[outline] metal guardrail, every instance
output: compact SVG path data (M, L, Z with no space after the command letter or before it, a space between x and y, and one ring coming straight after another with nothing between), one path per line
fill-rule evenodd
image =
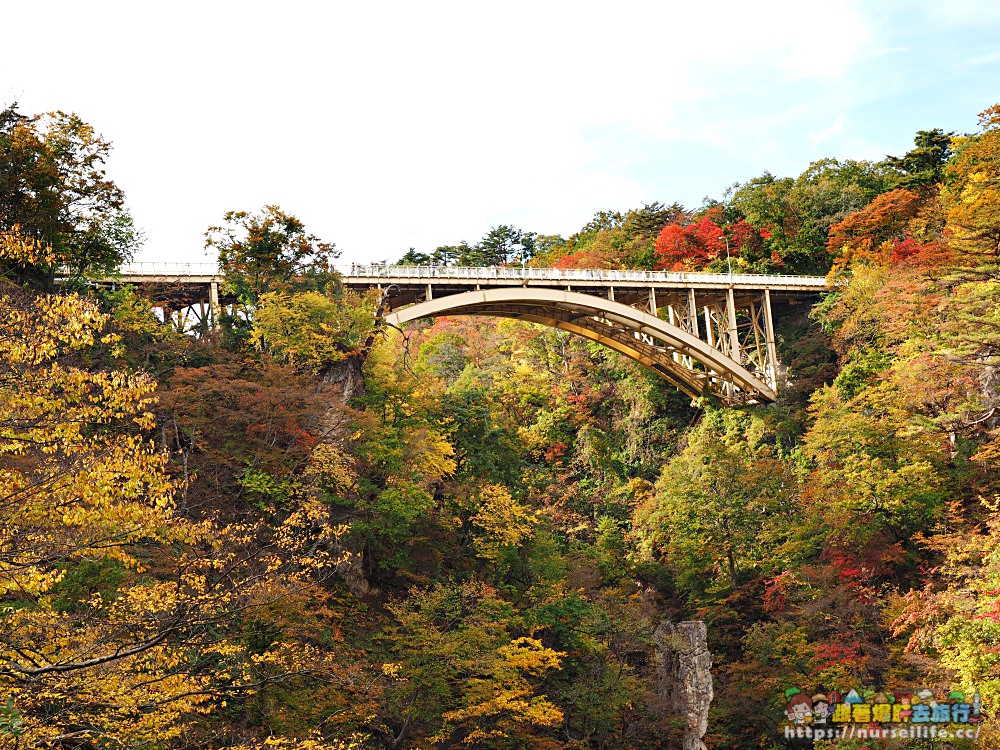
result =
M123 276L212 276L221 275L217 264L207 262L197 263L155 262L134 262L119 266L118 273Z
M693 272L679 272L613 269L569 269L501 266L493 267L461 267L407 266L372 264L354 264L337 270L345 277L376 278L461 279L508 279L512 280L637 282L681 284L695 282L711 283L800 285L805 287L826 288L826 277L770 274L728 274Z
M346 278L425 279L489 280L494 279L572 282L576 281L605 282L630 282L672 284L700 283L744 285L757 285L766 284L821 289L827 286L826 277L771 274L732 274L611 269L566 269L507 266L482 267L430 266L405 266L386 264L345 264L330 267ZM211 263L135 262L123 266L118 270L122 276L219 276L218 265Z

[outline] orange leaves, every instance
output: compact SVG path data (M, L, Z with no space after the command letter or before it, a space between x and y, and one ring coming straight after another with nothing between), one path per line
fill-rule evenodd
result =
M1000 104L994 104L979 114L979 119L978 123L983 130L990 130L1000 128Z
M657 268L674 271L703 270L714 261L717 267L725 262L727 269L731 262L734 271L746 270L750 267L756 269L767 254L764 241L772 235L766 231L759 231L742 219L722 225L723 215L720 207L715 207L696 217L682 216L663 227L656 241L655 249ZM780 258L772 253L771 263L779 266L783 264Z
M845 219L831 227L827 246L831 254L840 254L840 262L844 263L851 259L865 259L886 258L890 253L883 249L883 245L901 237L909 221L917 215L921 199L916 193L905 189L898 189L878 196L864 208L851 214Z
M933 240L922 244L911 237L905 237L893 244L889 253L888 260L890 264L897 264L907 267L917 268L925 272L937 270L942 273L953 263L956 257L954 251L944 242L940 240Z
M552 268L566 269L575 268L594 269L614 267L603 248L590 246L561 256L552 263Z

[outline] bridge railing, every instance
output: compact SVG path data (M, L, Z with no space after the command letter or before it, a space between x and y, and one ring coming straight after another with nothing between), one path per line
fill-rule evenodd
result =
M826 287L825 277L770 274L732 274L611 269L567 269L506 266L484 267L430 266L405 266L382 264L352 264L348 266L338 266L337 270L347 278L397 278L486 280L491 279L528 280L571 282L587 281L608 282L636 282L682 284L689 282L748 284L788 284L793 283L819 288Z
M792 285L820 289L826 286L825 277L770 274L735 274L609 269L569 269L504 266L482 267L440 266L405 266L386 264L360 264L356 263L331 266L345 278L425 279L488 280L492 279L554 281L565 283L582 282L631 282L673 284L700 283L746 285ZM178 263L162 262L135 262L121 266L119 271L122 276L215 276L220 274L217 264L205 262Z
M117 269L121 276L213 276L220 275L218 264L210 262L151 262L142 261L124 264Z

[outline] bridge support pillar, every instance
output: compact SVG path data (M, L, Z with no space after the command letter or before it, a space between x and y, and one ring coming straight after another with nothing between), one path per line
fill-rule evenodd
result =
M615 301L614 288L615 287L609 286L608 289L608 297L607 297L609 301Z
M650 314L657 318L658 315L657 304L656 300L655 289L652 287L650 287L649 292L649 308Z
M695 337L699 337L698 309L696 302L696 293L694 288L688 288L688 300L689 316L691 323L691 332Z
M210 328L215 329L218 327L218 317L220 313L219 297L218 282L212 281L209 286Z
M675 313L673 305L668 305L667 309L668 311L668 321L671 325L680 327L679 315ZM675 362L680 362L680 356L678 352L674 351L671 356Z
M772 382L772 388L777 388L778 370L778 364L774 329L770 294L770 290L765 287L764 294L765 340L768 360L768 364L771 370Z
M738 335L734 294L733 287L727 289L726 305L727 309L727 331L730 342L730 349L729 356L738 363L741 363L740 346Z
M433 301L433 295L432 286L429 282L426 286L426 301Z

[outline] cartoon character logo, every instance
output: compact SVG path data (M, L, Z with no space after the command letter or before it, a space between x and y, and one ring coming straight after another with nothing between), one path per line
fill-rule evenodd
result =
M913 696L910 690L899 690L894 692L893 696L895 700L892 712L892 718L893 722L902 723L908 723L912 720L913 713L912 706Z
M977 687L974 692L972 708L972 712L970 716L970 723L978 723L982 722L981 705L981 696Z
M817 725L823 725L827 724L831 711L827 696L823 694L819 693L812 697L812 707L813 723Z
M808 695L798 692L789 699L786 714L791 722L799 725L811 723L813 719L812 702Z

